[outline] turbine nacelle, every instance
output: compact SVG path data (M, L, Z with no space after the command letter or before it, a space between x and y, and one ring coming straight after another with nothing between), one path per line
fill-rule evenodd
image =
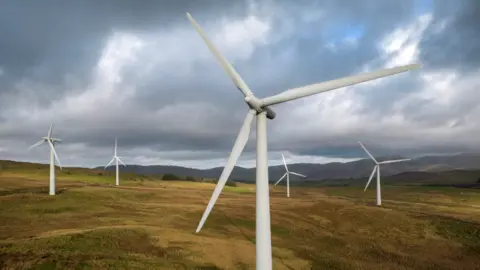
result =
M266 114L267 118L272 120L275 118L276 114L273 110L268 107L263 107L262 104L261 100L252 95L245 97L245 101L251 109L255 110L257 113L266 112Z
M48 137L42 137L42 139L46 141L50 140L52 142L62 142L62 140L60 139Z

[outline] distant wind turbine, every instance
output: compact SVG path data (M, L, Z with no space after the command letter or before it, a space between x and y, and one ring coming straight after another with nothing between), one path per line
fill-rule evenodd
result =
M105 167L105 169L110 165L111 165L114 160L116 163L116 186L119 186L119 162L126 167L126 165L121 161L120 157L117 156L117 138L115 138L115 142L114 155L112 159Z
M275 186L283 179L286 177L287 185L287 197L290 197L290 193L289 176L291 174L296 175L302 177L306 177L306 176L301 174L290 171L289 171L283 154L282 153L282 157L284 165L284 166L286 170L285 174L273 185Z
M272 255L269 189L268 170L267 135L267 119L273 120L276 114L269 106L283 103L324 92L408 71L421 67L417 65L409 65L376 71L297 88L287 90L279 94L260 99L255 96L234 68L215 47L195 20L187 12L187 18L225 71L232 80L236 87L242 94L249 109L226 164L223 170L210 200L197 228L196 233L200 231L227 181L239 157L243 151L249 138L252 123L255 118L257 122L256 135L256 149L257 153L256 170L256 269L267 270L272 269ZM215 103L222 103L218 99Z
M55 195L55 158L58 163L58 164L61 170L62 169L61 164L56 153L54 145L57 142L63 142L59 139L55 138L52 137L52 134L53 124L51 124L47 137L42 137L42 140L29 147L29 149L39 146L46 142L49 144L50 148L50 176L49 191L49 195Z
M388 160L386 161L378 162L373 156L359 140L360 147L361 146L367 154L375 163L375 164L374 168L366 185L364 190L365 192L368 187L368 186L372 179L375 173L376 172L377 172L376 193L376 203L379 207L381 204L381 195L380 174L380 165L383 164L395 163L404 161L408 161L412 159L408 159Z

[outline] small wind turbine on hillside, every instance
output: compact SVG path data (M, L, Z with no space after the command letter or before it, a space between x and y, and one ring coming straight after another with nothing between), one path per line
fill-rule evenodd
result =
M378 162L373 156L359 140L360 147L361 146L367 154L375 163L374 169L373 170L365 187L364 192L367 189L375 173L376 172L377 172L376 193L376 203L379 207L381 204L381 195L380 174L380 165L383 164L397 163L398 162L407 161L411 160L409 158L407 159L387 160L386 161Z
M228 179L248 140L253 119L256 117L257 124L256 149L257 153L256 170L256 269L267 270L272 269L272 255L270 221L270 212L267 149L267 134L266 125L267 119L274 119L276 114L269 106L295 100L304 97L376 79L407 71L419 67L419 65L410 65L382 70L311 85L288 90L282 93L261 99L257 98L252 92L237 72L209 40L206 35L198 24L188 12L187 17L190 22L206 44L209 49L219 62L225 71L232 80L237 88L243 95L249 110L235 142L233 148L206 209L198 226L196 232L200 231L220 194Z
M54 147L55 143L60 142L61 142L61 140L57 138L53 138L52 135L53 124L51 124L47 137L42 137L42 140L29 147L29 149L39 146L46 142L49 144L50 150L50 176L49 191L49 195L55 195L55 158L58 163L58 164L61 170L62 169L61 165Z
M273 185L275 186L283 179L286 177L287 187L287 197L290 197L290 193L289 176L290 174L295 175L302 177L306 177L306 176L301 174L290 171L289 171L283 154L282 153L282 157L284 165L284 166L286 170L285 174Z
M116 186L120 185L119 184L119 162L126 167L126 165L121 161L120 157L117 156L117 138L115 138L115 142L114 155L112 159L105 167L105 169L110 165L111 165L114 160L116 163Z

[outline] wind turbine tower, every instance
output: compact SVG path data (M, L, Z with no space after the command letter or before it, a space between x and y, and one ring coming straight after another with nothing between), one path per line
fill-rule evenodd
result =
M290 174L295 175L302 177L306 177L306 176L301 174L290 171L289 171L283 154L282 153L282 157L284 165L284 166L286 170L285 174L273 185L275 186L283 179L286 177L287 185L287 197L290 197L290 193L289 176Z
M243 95L249 109L229 157L215 189L200 222L197 228L196 233L200 231L220 194L230 175L248 140L253 119L256 118L256 141L256 149L257 153L256 168L256 269L267 270L272 269L272 258L270 212L268 168L267 145L267 119L275 119L276 113L269 106L295 100L304 97L376 79L403 72L419 67L419 65L410 65L382 70L311 85L288 90L279 94L260 99L255 96L240 76L232 66L215 47L209 40L206 35L198 24L188 12L187 18L201 37L224 70L232 80L236 87Z
M49 195L55 195L55 158L58 163L58 164L61 170L62 169L61 164L58 158L58 156L55 150L55 143L62 142L61 140L57 138L53 138L52 135L53 124L51 124L48 134L46 137L42 137L42 140L29 147L29 149L39 146L46 142L49 144L50 150L50 176L49 191Z
M364 192L367 189L375 173L376 172L377 172L376 191L376 204L381 207L381 194L380 173L380 165L383 164L395 163L404 161L408 161L411 159L404 159L390 160L379 162L378 162L362 143L359 141L360 146L362 147L367 154L375 163L375 165L373 170L365 187Z
M126 165L121 161L120 157L117 156L117 138L115 138L115 142L114 155L112 159L105 167L105 169L110 165L111 165L113 161L115 161L116 169L116 183L115 181L116 186L119 186L119 162L126 167Z

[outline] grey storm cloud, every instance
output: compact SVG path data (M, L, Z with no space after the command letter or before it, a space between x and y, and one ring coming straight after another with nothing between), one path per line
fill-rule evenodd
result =
M0 154L8 158L33 159L41 156L41 151L14 153L15 145L27 146L46 134L51 121L55 123L54 132L65 141L62 147L72 165L96 165L104 155L109 156L114 137L118 136L121 147L133 161L138 156L154 159L193 160L219 159L228 155L247 111L241 95L221 69L186 19L185 12L190 12L230 60L257 96L264 97L290 88L358 73L368 66L372 69L382 68L386 61L379 43L394 30L409 24L418 17L417 6L430 1L333 1L219 1L78 1L59 4L55 1L27 2L3 1L0 16ZM387 117L399 112L409 121L435 127L447 121L462 127L470 123L466 116L477 110L474 97L479 97L468 86L461 90L468 98L451 97L449 107L440 107L427 97L411 98L425 83L421 72L400 76L384 83L345 91L357 93L353 105L348 105L349 112L364 116L351 125L329 126L315 126L315 117L319 119L317 125L323 125L341 102L341 96L334 98L328 94L314 106L307 99L272 107L278 114L277 120L269 122L269 150L284 151L287 144L291 154L350 158L364 156L355 143L360 138L379 142L376 149L387 154L394 148L402 153L412 153L411 148L428 153L471 150L470 140L441 148L448 139L447 135L431 143L415 139L419 132L404 134L388 126ZM425 72L434 72L438 69L456 69L459 75L479 68L476 51L479 46L478 23L479 1L435 1L431 2L432 20L418 40L419 61L424 64ZM376 118L384 120L376 130L361 129L359 121L369 121ZM255 131L252 127L252 135L244 156L253 157ZM117 42L108 61L100 63L113 40ZM398 146L388 146L387 140L394 138L398 140ZM351 33L356 35L350 44L347 39ZM137 41L139 49L127 47ZM312 112L298 113L309 106Z
M85 85L88 81L92 67L96 64L111 33L117 30L140 31L147 31L160 27L167 27L184 18L185 11L190 9L197 10L201 14L215 13L224 9L235 10L233 6L224 5L225 1L210 0L211 5L201 4L197 1L178 1L174 2L154 1L79 1L59 4L55 1L48 1L25 3L7 0L2 2L2 8L0 12L0 31L2 35L0 57L4 72L2 83L4 89L13 89L4 86L11 86L17 79L24 78L41 81L46 86L41 90L45 95L54 96L60 96L67 91L65 83L65 76L71 74L76 77L80 77L79 83Z
M445 29L440 33L436 33L436 29L432 27L422 40L421 46L425 49L422 52L422 60L433 67L454 67L460 69L465 72L478 68L480 63L480 54L477 52L480 47L480 29L478 26L480 23L480 1L461 1L455 4L460 6L453 5L447 1L435 1L436 13L439 17L438 24L445 23ZM452 14L455 9L458 13Z

